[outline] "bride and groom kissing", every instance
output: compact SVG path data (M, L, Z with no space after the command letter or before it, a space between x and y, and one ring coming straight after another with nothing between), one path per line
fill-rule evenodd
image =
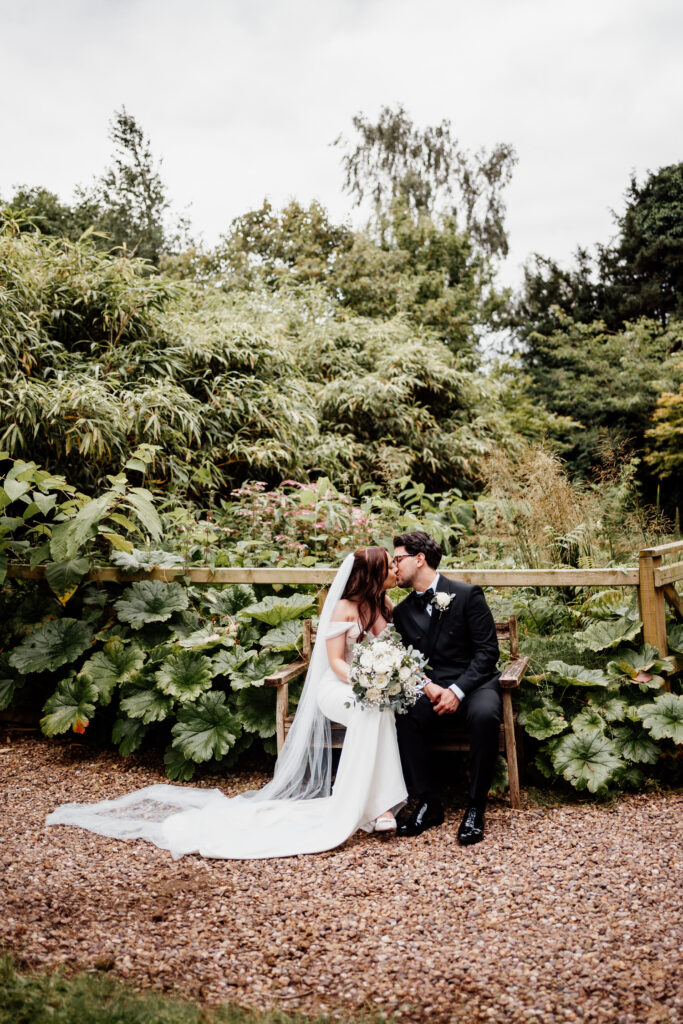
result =
M145 839L171 852L174 859L189 853L228 859L270 858L320 852L340 845L359 829L414 837L443 823L442 782L430 753L429 742L447 730L454 719L469 732L470 778L467 808L458 831L458 842L466 847L484 838L484 811L496 761L501 710L497 638L493 618L480 587L449 580L438 572L442 552L436 541L422 530L395 536L393 558L384 547L363 547L345 558L325 601L305 682L293 722L268 785L229 799L219 789L163 784L149 786L112 801L61 805L47 819L48 825L69 824L120 839ZM364 637L378 636L391 621L404 644L424 654L428 667L420 695L404 715L365 706L355 699L348 680L355 644ZM346 733L333 783L329 723L344 723ZM394 608L387 593L397 586L412 591ZM412 812L402 821L395 816L407 803L409 794L416 800Z

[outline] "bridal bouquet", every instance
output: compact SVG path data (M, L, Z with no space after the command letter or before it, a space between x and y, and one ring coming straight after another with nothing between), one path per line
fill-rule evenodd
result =
M422 685L426 660L422 654L411 647L405 647L394 627L389 624L378 637L371 636L355 644L349 672L349 681L358 702L364 707L380 709L390 709L399 714L403 713L416 702Z

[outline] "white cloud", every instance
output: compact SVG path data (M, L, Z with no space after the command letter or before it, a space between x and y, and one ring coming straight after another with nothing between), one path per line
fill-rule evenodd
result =
M0 151L0 195L17 183L42 184L65 196L104 168L110 151L105 128L115 108L125 104L149 134L178 207L190 203L193 222L210 242L240 213L259 204L267 193L277 205L294 195L305 201L318 196L339 219L351 214L349 199L342 194L339 152L329 145L360 109L370 116L383 104L403 103L418 122L432 123L448 117L464 145L472 149L510 140L518 149L519 161L507 203L512 253L504 277L515 281L520 263L533 250L566 260L577 245L607 240L613 231L609 207L618 207L632 169L639 174L679 159L683 66L680 60L681 7L670 0L480 0L477 4L451 0L251 0L26 0L21 4L0 0L2 147Z

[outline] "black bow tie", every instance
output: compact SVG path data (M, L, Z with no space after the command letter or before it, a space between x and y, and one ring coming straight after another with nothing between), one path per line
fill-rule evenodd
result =
M430 589L422 593L414 592L413 596L417 607L425 611L432 600L434 595Z

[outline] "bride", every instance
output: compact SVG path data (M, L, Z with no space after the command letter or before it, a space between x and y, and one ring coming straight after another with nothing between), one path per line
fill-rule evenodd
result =
M221 791L165 784L146 787L123 797L94 804L65 804L47 817L47 825L68 824L119 839L145 839L170 852L175 859L191 852L214 858L241 859L277 857L320 852L340 845L358 829L392 832L397 827L394 815L406 801L407 793L401 769L393 713L358 706L347 679L354 644L365 634L378 635L391 619L392 606L386 592L396 585L396 577L385 547L365 547L348 556L337 573L320 616L317 637L296 715L275 767L273 779L262 789L227 799ZM333 788L331 778L330 720L345 724L346 733Z

